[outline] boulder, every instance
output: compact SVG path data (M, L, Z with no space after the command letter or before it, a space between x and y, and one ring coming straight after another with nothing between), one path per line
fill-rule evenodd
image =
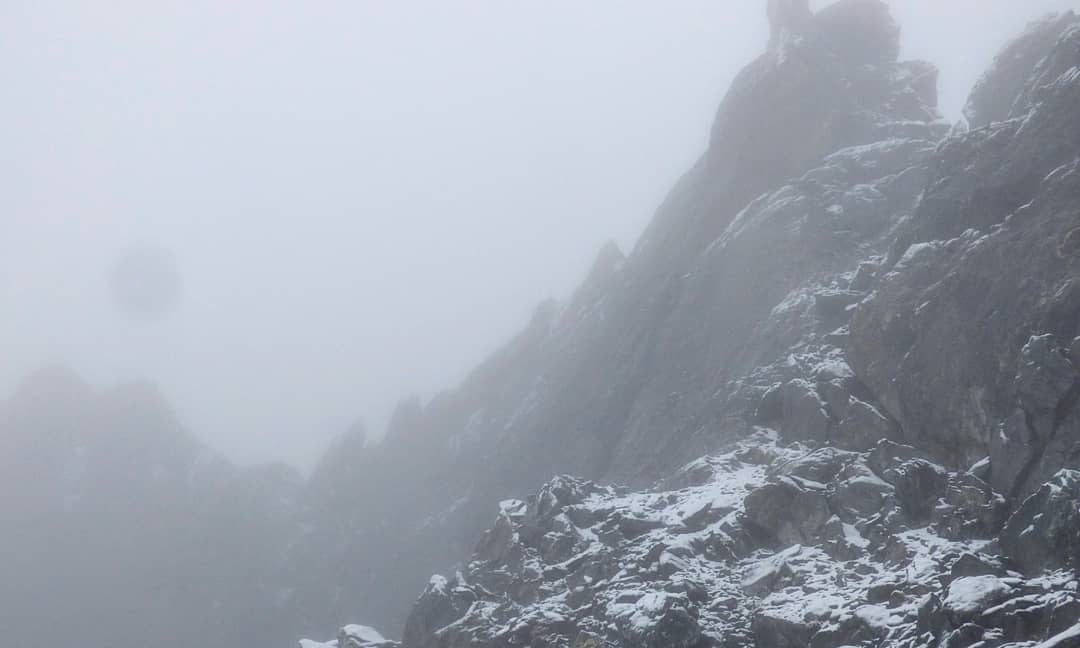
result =
M759 611L754 615L751 626L751 630L758 646L767 646L771 648L806 648L817 629L815 625L807 622L767 611Z
M1080 475L1080 471L1062 470L1024 501L1007 521L1000 537L1001 546L1005 553L1027 573L1035 573L1047 568L1080 567Z
M779 464L775 469L776 475L791 476L824 484L829 482L850 463L858 458L857 454L830 447L824 447Z
M427 587L416 601L408 617L403 634L403 644L412 648L433 648L439 645L435 634L442 628L449 625L466 614L473 601L454 592L455 584L440 576L433 576Z
M791 478L783 478L752 491L746 498L744 503L746 520L754 528L763 534L766 539L784 546L799 544L813 544L830 515L825 491L799 484Z
M794 379L784 385L781 394L781 404L782 418L780 427L781 433L787 441L825 442L828 438L833 424L826 404L811 382L801 379Z
M943 604L945 612L956 626L972 620L980 613L1009 598L1014 588L1001 579L992 575L958 577L950 583Z
M897 497L904 512L912 521L918 523L929 519L935 508L938 498L943 494L948 483L948 475L944 468L923 459L913 459L902 464L893 470L894 475L892 479Z
M614 611L615 622L620 634L627 644L647 648L693 648L701 638L701 630L697 620L698 614L697 608L690 601L687 595L664 592L650 592L631 604L625 604Z
M1080 304L1080 287L1076 281L1074 237L1080 180L1076 159L1080 144L1080 129L1075 129L1075 116L1080 109L1080 88L1073 70L1080 62L1080 29L1069 28L1057 38L1045 35L1051 52L1028 78L1038 99L1019 116L943 140L924 194L913 216L899 227L894 245L872 293L858 304L849 326L848 358L856 374L900 426L904 442L924 449L938 462L966 466L985 456L997 425L1016 410L1019 388L1026 404L1037 405L1059 393L1057 367L1065 367L1064 354L1040 359L1042 370L1021 378L1026 355L1018 351L1033 338L1051 334L1063 344L1077 336L1074 313Z
M997 534L1003 525L1009 513L1008 503L1005 497L996 492L985 482L970 473L954 473L949 475L948 481L939 503L934 510L932 516L935 527L942 536L953 539L989 538Z
M397 648L401 644L386 639L376 630L368 626L352 624L344 626L339 632L337 643L337 648Z
M1064 397L1068 394L1077 378L1077 373L1069 359L1052 334L1032 336L1022 348L1016 376L1016 392L1019 406L1033 417L1041 417L1053 414Z
M894 486L883 480L872 472L865 464L855 463L848 466L839 476L835 485L829 494L830 509L843 520L850 523L873 516L880 513L886 498L893 496L895 492Z
M836 433L831 440L837 446L848 450L859 451L868 451L875 447L879 441L897 436L897 427L883 412L876 407L853 396L850 401Z
M748 572L742 580L742 588L745 593L754 596L762 597L778 589L784 581L792 576L792 571L788 566L788 559L800 552L803 547L796 545L778 553L771 557L762 561Z
M1077 624L1055 635L1044 642L1038 644L1033 648L1080 648L1080 623Z
M979 553L965 552L954 562L950 568L949 576L953 579L976 576L993 576L1002 577L1006 575L1007 569L997 557Z
M869 453L866 460L867 466L877 475L888 482L893 483L896 477L896 469L906 462L914 459L931 460L929 454L912 446L901 444L886 440L882 440Z

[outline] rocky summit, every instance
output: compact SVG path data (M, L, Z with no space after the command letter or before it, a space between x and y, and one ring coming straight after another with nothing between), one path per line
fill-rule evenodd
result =
M936 109L937 70L928 62L899 60L900 30L882 1L842 0L813 13L805 0L770 0L768 50L739 74L720 106L705 153L670 193L635 249L626 255L609 246L571 300L540 306L530 326L456 388L425 404L404 404L385 445L334 458L336 478L366 492L409 492L369 563L374 582L403 583L413 575L391 577L376 563L412 556L413 573L442 562L400 625L405 648L569 647L844 647L1080 647L1080 18L1069 12L1036 22L1008 44L972 92L960 124L945 124ZM391 460L396 469L349 476L349 466ZM384 601L393 624L396 591L373 586L365 595ZM381 638L366 640L341 632L336 646L393 645Z

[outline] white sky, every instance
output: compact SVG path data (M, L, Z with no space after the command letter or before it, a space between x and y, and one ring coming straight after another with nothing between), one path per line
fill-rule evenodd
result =
M6 0L0 6L0 135L0 399L35 367L61 361L101 385L143 377L157 382L195 432L239 461L282 459L308 466L331 438L358 417L379 428L399 397L446 388L525 322L537 301L570 292L605 239L630 247L666 191L702 150L717 105L734 73L765 47L764 0L484 2L220 0L77 2ZM1046 10L1080 6L1080 0L896 0L891 5L905 29L905 56L931 59L941 67L943 109L954 118L970 86L1005 40ZM184 275L185 299L171 316L155 322L132 322L115 311L106 291L106 271L121 251L141 241L167 246L175 253Z

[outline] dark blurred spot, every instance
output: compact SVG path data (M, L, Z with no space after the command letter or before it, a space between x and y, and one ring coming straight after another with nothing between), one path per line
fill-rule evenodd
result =
M115 303L120 310L133 317L159 317L165 315L176 306L182 294L182 281L174 258L168 250L153 246L140 246L127 251L112 266L109 277L110 290Z

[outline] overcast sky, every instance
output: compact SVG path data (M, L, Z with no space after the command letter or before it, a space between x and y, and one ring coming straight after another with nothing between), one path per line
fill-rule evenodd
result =
M0 398L8 396L24 375L43 364L66 363L99 386L143 377L158 383L193 431L240 462L280 459L308 466L332 437L360 417L378 430L399 397L446 388L524 323L538 300L569 293L606 239L630 248L669 186L702 150L716 107L734 73L765 47L764 0L482 2L221 0L74 2L3 0L0 4L0 133ZM931 59L941 67L943 112L954 119L971 84L1008 37L1046 10L1080 6L1080 0L894 0L894 12L904 25L905 56ZM183 277L183 297L169 313L154 319L127 317L109 297L108 270L126 249L147 244L170 250Z

